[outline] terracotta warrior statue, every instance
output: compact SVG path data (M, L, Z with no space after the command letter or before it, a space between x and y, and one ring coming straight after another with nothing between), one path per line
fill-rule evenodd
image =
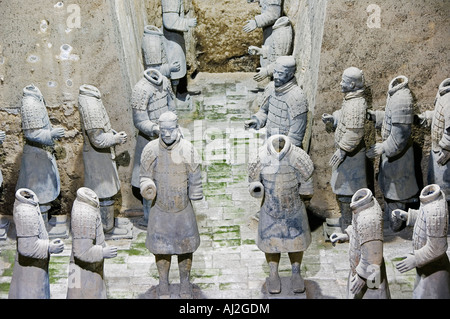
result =
M251 160L249 166L249 189L252 196L256 198L264 198L260 212L257 244L260 250L266 254L266 259L270 269L269 277L266 283L269 294L277 294L281 292L281 280L278 272L281 253L288 253L291 262L292 270L291 284L294 293L305 293L305 284L300 272L303 255L311 243L311 234L306 209L301 197L302 191L302 184L311 179L314 169L313 163L307 153L292 143L289 137L282 135L274 135L268 139L266 144L260 149L255 159Z
M17 250L11 283L9 293L9 299L50 299L49 265L50 255L61 253L64 249L64 243L59 239L49 240L48 234L45 225L39 206L39 200L36 194L32 191L28 189L18 189L15 195L15 199L13 215L17 236Z
M375 158L381 156L378 179L378 183L385 200L385 219L389 220L391 216L391 212L396 209L405 209L408 204L416 203L419 190L415 174L415 163L412 139L411 137L413 120L413 100L411 92L409 88L409 80L404 76L399 76L392 80L389 86L387 101L385 111L368 111L368 118L375 123L376 128L381 128L382 142L371 147L367 154L368 158ZM405 225L399 220L390 220L390 225L393 230L399 230Z
M174 61L169 64L169 63L165 47L165 38L163 33L160 29L155 26L151 25L147 25L144 29L144 33L142 43L142 48L144 64L144 69L146 70L150 68L155 69L161 72L161 74L170 79L172 74L181 71L181 66L179 61Z
M278 19L273 26L273 33L269 40L260 48L255 46L249 46L249 54L254 55L260 55L263 61L264 67L258 68L258 72L254 78L255 81L260 82L267 78L271 79L273 75L274 65L278 57L291 55L293 50L293 29L290 21L288 17L285 16Z
M67 299L107 299L106 288L104 280L104 258L113 258L117 256L117 247L109 246L105 243L105 240L100 212L101 208L99 198L93 190L84 187L77 190L77 196L73 205L71 215L72 248L72 252L70 260L68 282Z
M65 137L65 132L63 128L54 128L51 123L48 115L44 98L39 89L32 84L24 88L23 93L21 112L22 122L22 127L26 142L24 146L21 164L16 190L23 188L30 189L36 194L40 201L40 209L46 225L50 228L48 222L49 219L48 214L52 206L52 202L56 200L60 193L60 177L54 153L55 140ZM61 235L56 227L49 231L50 237Z
M419 115L423 126L431 127L431 133L432 147L428 167L428 184L438 184L445 195L448 203L450 200L450 118L450 77L441 83L438 90L435 102L435 109L432 111L427 111Z
M294 57L290 56L284 56L278 58L275 64L273 77L274 81L269 84L265 91L260 109L250 120L245 122L245 128L248 129L252 128L258 130L264 127L267 129L267 137L280 134L288 136L293 144L298 147L302 147L303 141L306 134L307 122L309 108L306 96L302 89L298 85L295 77L296 65Z
M169 66L178 61L180 67L178 71L172 72L170 77L175 95L178 95L178 87L180 80L184 78L187 72L186 55L186 46L184 37L184 33L197 26L197 18L189 18L185 17L184 0L161 0L162 8L163 32L167 45L166 49Z
M84 186L93 190L100 199L100 209L105 233L113 235L123 235L127 233L127 229L122 229L115 227L115 212L114 205L115 201L114 197L120 190L120 182L115 160L115 146L126 143L128 135L124 132L116 132L111 126L110 120L102 100L101 93L98 88L90 85L82 85L79 90L79 109L81 117L84 140L83 156L84 168Z
M330 238L332 243L350 241L349 253L350 269L347 288L347 299L390 299L390 293L383 254L383 243L384 239L383 230L383 213L380 206L370 190L366 188L357 191L352 198L351 204L351 208L353 212L352 221L343 234L337 233L332 234Z
M141 164L140 184L142 196L148 201L153 203L149 216L146 244L149 251L155 255L159 276L159 298L170 298L169 275L172 254L177 256L181 283L180 296L184 299L192 297L192 289L190 281L190 276L193 254L200 245L200 238L196 218L191 201L201 200L203 196L200 159L192 144L182 138L176 114L172 112L166 112L159 117L160 138L149 143L143 150Z
M141 155L144 148L149 142L159 138L160 130L158 122L159 117L164 113L168 111L176 111L175 97L170 85L170 81L156 69L149 69L144 72L144 76L136 85L133 92L132 97L133 122L138 131L135 152L134 165L131 183L136 189L140 189L140 171ZM147 226L148 220L148 214L152 203L143 198L144 217L140 223L143 226Z
M261 14L254 17L254 19L249 20L243 28L243 32L249 33L259 28L261 28L263 32L263 44L267 45L271 38L272 38L273 26L277 20L281 17L282 9L282 0L247 0L248 3L258 2L261 9ZM267 66L267 62L261 55L261 67L263 68Z
M335 132L335 142L336 150L329 162L332 169L331 186L339 204L341 214L340 223L342 232L351 224L352 218L352 212L350 208L351 200L354 194L360 189L367 188L367 176L366 172L367 168L365 138L365 124L367 108L367 103L364 94L364 88L365 84L363 71L354 67L345 70L342 77L341 86L342 91L345 95L341 109L336 111L332 114L324 114L321 119L327 126L327 131L331 131Z
M394 210L392 213L392 219L399 219L405 222L407 226L413 226L413 253L409 254L406 258L397 264L396 268L403 273L416 268L416 279L413 294L413 299L450 299L450 265L449 258L447 254L448 244L447 240L448 224L448 208L445 195L439 185L433 184L424 188L420 195L420 206L419 210L409 209L408 212L401 210Z

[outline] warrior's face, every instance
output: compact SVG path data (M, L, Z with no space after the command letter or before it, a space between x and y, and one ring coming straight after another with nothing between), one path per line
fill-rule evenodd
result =
M341 86L341 91L344 93L346 93L354 91L355 87L355 83L353 79L349 77L344 74L342 78L342 80L340 84Z
M166 122L166 121L160 123L160 136L162 140L165 144L169 146L173 144L177 140L178 136L178 125L176 121L170 121Z
M273 77L274 83L276 87L280 87L290 81L294 76L294 72L289 68L281 64L277 63L274 68Z

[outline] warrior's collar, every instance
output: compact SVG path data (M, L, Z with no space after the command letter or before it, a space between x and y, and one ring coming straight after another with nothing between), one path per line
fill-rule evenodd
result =
M21 203L30 205L34 206L38 206L39 205L39 201L36 194L30 190L28 189L18 189L15 196L17 200Z
M267 142L267 146L269 154L273 156L277 157L278 160L282 160L290 151L292 146L292 143L288 137L283 135L274 135L269 138Z
M350 100L355 98L359 98L363 97L364 93L364 89L359 89L361 90L352 91L354 92L349 92L349 93L345 95L344 99L346 100Z
M443 96L450 92L450 78L449 78L445 80L444 80L441 84L439 88L439 92L440 96Z
M354 195L352 199L352 203L350 205L351 209L352 209L354 214L356 214L364 210L373 206L374 204L374 200L372 192L368 189L362 189L357 192Z
M288 92L297 85L297 81L295 77L294 76L291 80L279 87L275 87L275 92L278 94L283 94Z
M393 79L389 85L389 90L388 92L390 96L394 95L395 93L404 88L408 87L409 83L409 81L407 77L403 76L399 76L394 79Z
M420 195L420 201L423 205L424 204L430 203L438 199L442 194L440 186L436 185L437 184L433 184L425 187L422 191Z
M158 70L154 69L147 69L144 73L144 77L151 83L154 85L159 86L162 84L163 80L163 76Z

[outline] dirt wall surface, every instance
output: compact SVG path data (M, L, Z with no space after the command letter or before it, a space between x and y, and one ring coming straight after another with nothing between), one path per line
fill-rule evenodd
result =
M375 110L384 108L388 86L391 80L399 75L408 76L410 83L410 87L415 98L415 109L416 113L432 109L439 84L450 75L449 68L450 0L430 1L370 1L362 0L356 1L334 0L328 2L320 60L319 77L316 99L315 122L313 128L312 158L316 166L316 194L312 204L325 215L336 213L337 208L329 184L331 169L327 164L333 153L334 135L325 133L325 127L321 120L322 113L331 113L340 108L343 97L339 85L343 71L348 67L353 66L359 67L364 71L368 90L369 105ZM426 166L430 144L428 131L415 126L414 131L419 169L417 177L421 179L420 172L426 179ZM369 131L367 139L373 143L379 135L375 136L373 131ZM378 168L375 162L375 174Z

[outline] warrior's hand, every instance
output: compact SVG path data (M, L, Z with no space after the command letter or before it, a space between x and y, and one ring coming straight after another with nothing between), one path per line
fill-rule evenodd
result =
M330 237L330 241L334 247L337 244L335 243L340 243L347 242L349 240L349 236L346 234L337 233L333 233Z
M64 248L64 244L61 239L56 239L52 241L50 241L48 249L50 254L59 254L63 252Z
M428 122L427 120L426 113L422 113L415 116L417 117L417 118L420 126L422 127L426 127Z
M334 123L334 119L333 115L325 113L322 116L322 122L325 124L330 123Z
M125 144L127 141L127 134L125 132L121 132L119 133L115 135L114 134L115 141L116 139L116 144L120 145L121 144Z
M191 29L192 28L197 26L197 18L190 18L192 19L188 19L188 25Z
M262 55L262 49L258 47L254 46L250 46L248 50L249 55Z
M160 135L160 129L159 125L155 125L153 128L153 135L158 136Z
M156 186L154 182L150 180L149 180L142 183L140 188L141 190L141 195L146 199L150 201L154 201L152 200L156 197L157 191Z
M393 210L391 214L392 219L395 220L407 221L408 217L408 212L404 211L400 209L395 209L397 210Z
M334 154L330 160L329 165L335 169L343 162L346 156L346 152L344 150L338 149Z
M253 31L257 28L257 25L255 20L249 20L245 26L243 27L243 31L247 33L249 33Z
M107 247L103 247L103 257L108 259L109 258L114 258L116 257L118 252L118 248L113 246L105 246Z
M171 63L170 67L170 71L173 72L179 72L181 69L181 65L179 61L173 61L175 62Z
M397 264L395 265L397 269L398 270L402 273L408 272L409 271L417 267L416 259L414 255L410 254L403 260Z
M251 129L256 129L258 122L257 124L257 120L253 119L247 121L245 121L244 125L246 130Z
M374 122L376 122L376 111L368 110L366 114L367 121L368 120Z
M249 185L249 191L251 195L252 196L256 198L262 198L264 195L264 187L262 183L258 182L254 182Z
M383 154L385 152L384 147L382 143L377 143L377 144L373 146L368 150L366 154L369 159L374 159L379 156Z
M54 128L56 129L52 129L51 134L52 139L59 139L64 137L65 136L65 132L63 128Z
M6 138L6 133L4 131L0 131L0 143L3 143Z
M351 293L355 295L359 293L364 287L366 285L366 281L357 274L353 276L350 283L350 289Z
M262 81L269 76L266 68L258 68L258 73L254 76L254 80L258 82L260 82Z
M444 166L450 159L450 152L444 149L439 153L437 163L442 166Z

